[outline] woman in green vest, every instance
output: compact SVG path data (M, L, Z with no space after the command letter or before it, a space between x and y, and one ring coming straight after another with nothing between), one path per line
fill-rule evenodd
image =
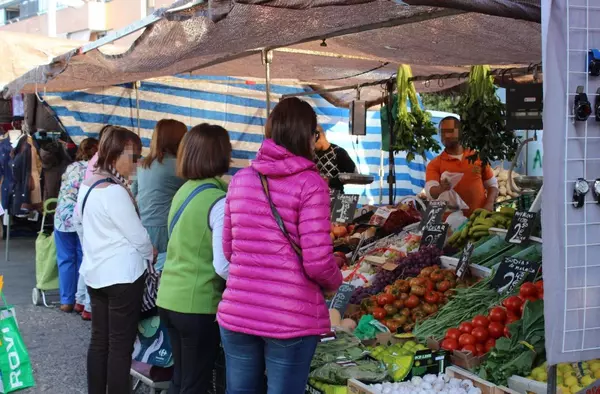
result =
M231 159L232 148L227 131L219 126L202 124L191 129L183 138L177 156L177 174L186 181L173 198L168 221L169 240L166 260L159 287L157 302L161 319L167 326L172 347L174 362L174 375L169 390L170 394L207 393L211 385L213 368L220 344L219 328L216 319L217 307L224 291L229 265L223 254L222 239L225 198L227 187L220 177L228 172Z

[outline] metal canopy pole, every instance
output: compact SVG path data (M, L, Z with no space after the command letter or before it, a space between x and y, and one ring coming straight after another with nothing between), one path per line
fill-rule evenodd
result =
M388 175L389 197L389 204L392 205L394 204L394 192L396 180L395 175L395 160L394 155L393 148L395 141L394 129L393 108L393 104L394 99L393 95L394 91L394 81L391 79L389 79L386 84L386 88L388 96L387 99L387 114L389 129L389 171Z
M273 59L273 55L272 51L264 49L262 53L262 61L265 68L266 93L266 105L267 117L270 116L271 108L271 83L270 66Z

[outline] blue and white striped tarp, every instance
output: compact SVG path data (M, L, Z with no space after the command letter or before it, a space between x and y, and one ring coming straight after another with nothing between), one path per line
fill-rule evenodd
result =
M229 131L233 146L233 161L230 175L247 166L254 157L264 137L264 127L266 120L265 86L263 82L251 81L230 77L186 76L177 76L143 81L136 92L132 84L66 93L48 93L43 97L54 111L68 133L76 143L89 136L95 136L105 124L119 125L139 132L145 147L149 146L153 129L157 121L164 118L172 118L181 121L190 127L202 123L219 124ZM389 160L387 152L381 152L381 135L379 111L368 111L367 135L363 137L353 137L349 135L348 120L349 110L335 107L317 95L304 98L314 107L320 123L327 132L329 140L345 148L357 164L361 173L374 175L376 181L370 186L348 186L345 193L361 194L360 204L379 204L381 195L387 201L388 192L387 177ZM423 189L425 175L425 166L421 158L408 164L403 153L398 153L395 159L397 184L396 196L414 195ZM272 101L276 103L283 94L303 92L301 86L272 85ZM439 112L431 112L435 123L448 114ZM383 190L379 189L383 178Z

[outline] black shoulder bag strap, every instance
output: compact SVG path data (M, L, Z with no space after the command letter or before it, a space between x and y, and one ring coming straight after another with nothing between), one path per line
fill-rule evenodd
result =
M277 210L271 198L269 190L267 178L262 174L258 173L260 178L264 192L270 205L271 211L278 226L283 234L289 242L294 250L298 257L302 258L302 251L300 247L295 243L289 234L286 228L283 220Z
M86 194L82 203L81 212L83 218L83 214L86 203L90 193L92 190L101 184L106 183L110 183L114 184L116 183L113 179L109 178L104 178L106 179L101 179L92 184Z

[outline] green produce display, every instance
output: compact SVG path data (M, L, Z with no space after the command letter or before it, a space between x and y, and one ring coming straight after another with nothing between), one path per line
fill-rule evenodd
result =
M383 362L369 359L365 359L352 362L345 360L340 360L336 362L328 363L312 371L308 377L316 381L328 384L339 385L345 385L349 379L356 379L366 383L376 383L384 381L388 376L387 369Z
M525 250L528 247L524 245L514 245L490 257L486 260L482 261L479 265L489 268L493 268L497 266L505 257L515 257L521 252Z
M544 304L542 300L531 302L526 302L521 319L509 325L510 338L499 338L485 361L478 370L480 377L498 385L507 385L507 379L513 375L527 376L531 373L537 359L545 360Z
M482 314L486 314L489 308L497 304L501 301L502 297L497 291L489 286L492 276L482 280L470 288L455 288L455 294L451 300L434 315L430 318L417 323L412 333L419 341L424 342L429 338L433 338L439 341L443 339L448 329L454 327L459 322L470 320L477 315Z
M408 341L403 344L399 343L393 345L389 347L377 346L372 351L372 357L383 362L388 370L389 375L392 377L393 381L398 382L406 378L412 368L414 357L417 351L426 350L426 347L413 341Z
M319 343L315 351L315 353L311 362L311 369L317 368L327 363L342 359L353 361L363 358L369 354L358 338L343 331L336 331L336 338L337 339Z
M497 228L506 229L509 227L515 212L513 208L507 207L503 207L497 212L491 212L484 209L476 209L470 217L466 225L459 230L455 231L450 237L447 242L449 246L456 248L462 248L469 241L476 242L489 236L489 229L493 227Z
M493 256L506 250L512 247L512 245L506 242L503 236L493 235L485 242L479 246L476 246L474 250L470 260L469 259L470 264L476 264L481 265L481 263Z

